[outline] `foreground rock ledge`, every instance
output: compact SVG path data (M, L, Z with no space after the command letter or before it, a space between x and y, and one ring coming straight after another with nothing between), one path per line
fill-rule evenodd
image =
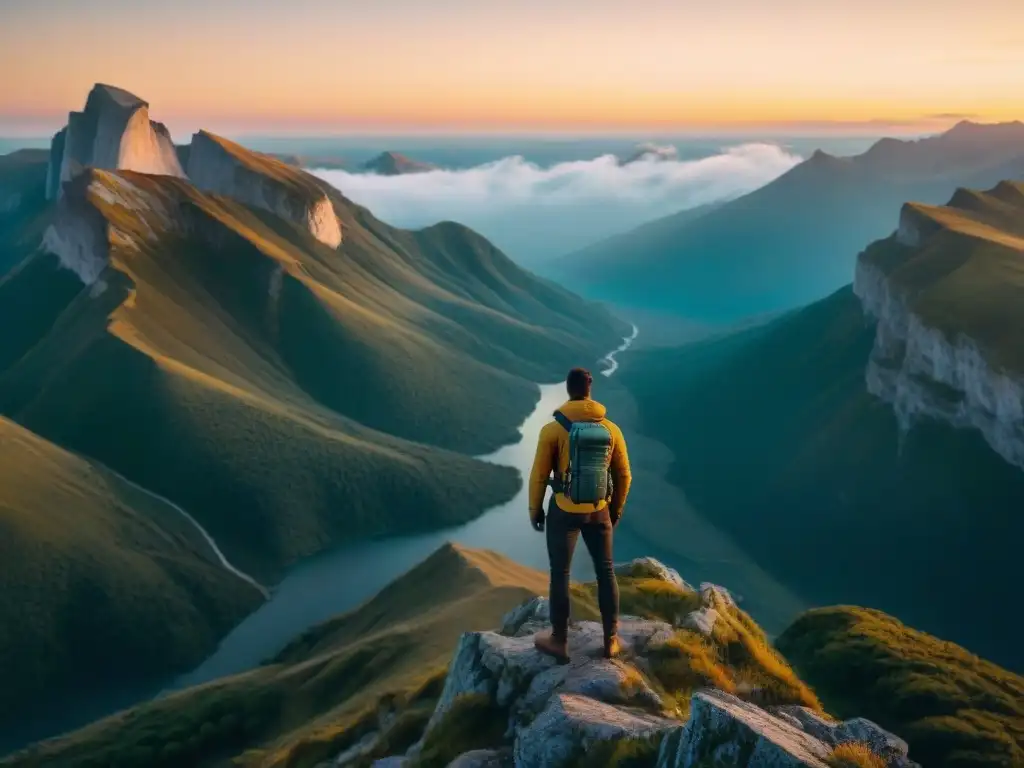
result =
M685 768L722 765L743 768L827 768L834 747L852 741L868 746L887 768L920 768L908 758L907 743L863 717L839 723L801 706L762 707L711 687L692 694L689 719L684 721L646 681L650 654L672 639L677 627L695 624L690 614L673 623L626 616L619 627L625 651L617 660L602 659L602 629L596 622L575 622L570 629L570 664L561 665L533 649L533 634L550 626L547 599L535 598L510 611L502 620L502 632L466 632L459 641L440 697L422 738L407 754L375 761L375 767L412 768L434 730L440 728L460 697L481 696L506 716L504 747L469 751L449 763L449 768L559 768L572 765L595 748L626 739L652 744L650 764L659 768ZM646 578L660 578L677 586L686 585L675 572L647 558L620 568L624 576L640 568ZM701 589L701 607L692 612L707 615L713 604L721 608L729 592L706 583ZM343 754L333 765L349 765Z

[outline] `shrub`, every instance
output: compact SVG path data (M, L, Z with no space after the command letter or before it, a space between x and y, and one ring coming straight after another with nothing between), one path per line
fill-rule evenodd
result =
M877 755L865 744L852 742L836 746L828 760L829 765L833 768L886 768L886 761Z

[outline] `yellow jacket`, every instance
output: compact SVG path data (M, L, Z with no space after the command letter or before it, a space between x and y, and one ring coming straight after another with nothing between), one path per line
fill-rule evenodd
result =
M612 439L609 464L613 482L613 496L610 503L612 509L621 513L626 501L631 482L631 475L626 443L619 427L605 418L606 409L602 404L590 399L568 401L558 409L571 421L592 421L601 423L610 431ZM548 481L553 470L560 474L567 471L569 462L568 432L553 419L542 428L529 482L529 509L531 517L542 510ZM556 493L555 500L556 505L565 512L590 513L604 508L609 503L603 500L596 504L574 504L562 493Z

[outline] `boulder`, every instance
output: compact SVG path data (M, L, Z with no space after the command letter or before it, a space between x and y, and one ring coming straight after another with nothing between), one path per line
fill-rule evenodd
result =
M682 627L699 633L707 637L711 637L716 623L719 617L719 613L715 608L705 607L687 614L683 619L681 623Z
M518 732L514 747L515 768L545 768L565 765L595 743L643 736L677 727L677 722L654 715L613 706L581 695L558 693L550 699L544 709L533 722Z

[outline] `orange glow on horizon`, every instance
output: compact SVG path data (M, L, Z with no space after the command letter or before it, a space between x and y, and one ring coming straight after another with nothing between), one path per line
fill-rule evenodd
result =
M132 7L121 0L90 0L90 14L51 0L29 0L0 9L0 71L18 73L0 83L0 134L5 124L30 124L57 129L96 81L121 85L151 102L154 118L168 123L176 137L200 127L240 126L348 132L370 129L597 130L808 129L882 132L942 129L962 118L991 122L1024 118L1024 40L1004 31L1024 28L1024 4L1016 0L975 0L968 9L958 0L817 0L781 0L769 8L758 0L722 0L707 8L657 0L635 0L628 8L608 0L565 0L552 9L538 0L524 0L513 9L455 0L443 9L410 0L380 0L369 10L341 1L291 0L288 10L257 0L242 5L184 0L174 8Z

